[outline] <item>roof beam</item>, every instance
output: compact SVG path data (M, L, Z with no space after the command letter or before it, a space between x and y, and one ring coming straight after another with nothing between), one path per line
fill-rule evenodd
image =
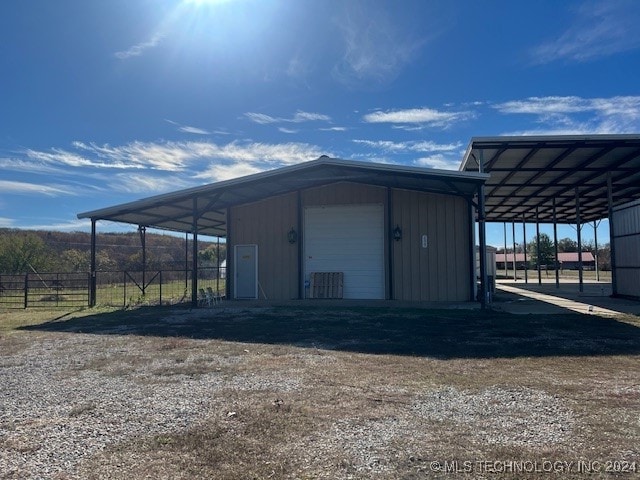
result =
M537 147L530 150L520 161L513 170L508 173L495 187L493 187L491 191L484 196L489 197L499 188L505 183L509 181L520 167L524 166L529 160L532 157L541 149L538 145Z

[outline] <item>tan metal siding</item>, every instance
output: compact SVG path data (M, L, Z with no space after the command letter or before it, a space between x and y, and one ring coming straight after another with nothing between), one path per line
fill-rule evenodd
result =
M400 190L393 190L392 226L398 224L402 230L402 240L393 243L394 267L394 298L401 300L418 301L467 301L470 296L469 288L470 262L468 245L470 221L468 217L468 206L466 200L459 197ZM422 234L427 234L428 244L426 249L421 246Z
M616 208L613 213L614 239L617 293L623 295L640 298L640 201L636 201Z
M286 300L298 297L298 243L290 244L287 239L287 233L292 227L298 232L297 199L297 194L293 193L286 195L271 197L261 201L231 208L231 237L230 241L232 245L247 244L258 244L258 261L259 299L266 297L271 300Z
M353 204L376 204L381 203L386 204L386 188L368 185L346 182L342 182L305 190L302 197L304 206L311 206Z

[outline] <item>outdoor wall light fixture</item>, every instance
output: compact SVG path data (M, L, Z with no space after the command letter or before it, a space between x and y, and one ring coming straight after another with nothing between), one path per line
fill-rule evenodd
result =
M402 232L401 228L398 225L392 230L393 238L396 241L400 241L402 237Z
M289 243L292 244L296 243L297 239L298 239L298 235L294 228L292 227L289 232L288 231L287 238Z

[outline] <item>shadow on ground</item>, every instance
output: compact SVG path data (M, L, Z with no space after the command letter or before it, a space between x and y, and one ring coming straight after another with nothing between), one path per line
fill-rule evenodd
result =
M628 317L629 322L592 315L573 314L561 315L517 315L500 312L469 310L437 310L359 307L355 308L284 307L191 309L171 307L144 307L133 310L103 313L70 319L61 319L21 329L55 332L72 332L102 335L130 335L195 338L252 343L277 344L377 354L395 354L443 358L495 358L640 354L640 324L637 317Z

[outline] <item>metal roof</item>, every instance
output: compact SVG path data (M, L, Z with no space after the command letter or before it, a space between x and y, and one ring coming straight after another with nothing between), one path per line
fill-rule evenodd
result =
M549 223L553 222L553 203L555 198L557 223L577 223L576 190L579 195L580 217L582 223L608 217L608 197L607 180L610 171L614 207L640 198L640 135L594 135L588 136L475 137L471 140L461 166L460 171L478 171L481 158L484 163L483 171L491 175L485 186L485 206L486 220L490 222L522 221L523 217L529 222L535 221L537 210L540 223Z
M181 232L192 232L197 218L197 234L226 237L226 211L228 207L253 202L267 197L338 182L353 182L388 187L471 197L477 193L478 186L487 179L488 175L475 172L461 172L341 160L324 156L315 160L287 167L143 199L128 203L78 214L78 218L90 218L94 220L107 220Z

